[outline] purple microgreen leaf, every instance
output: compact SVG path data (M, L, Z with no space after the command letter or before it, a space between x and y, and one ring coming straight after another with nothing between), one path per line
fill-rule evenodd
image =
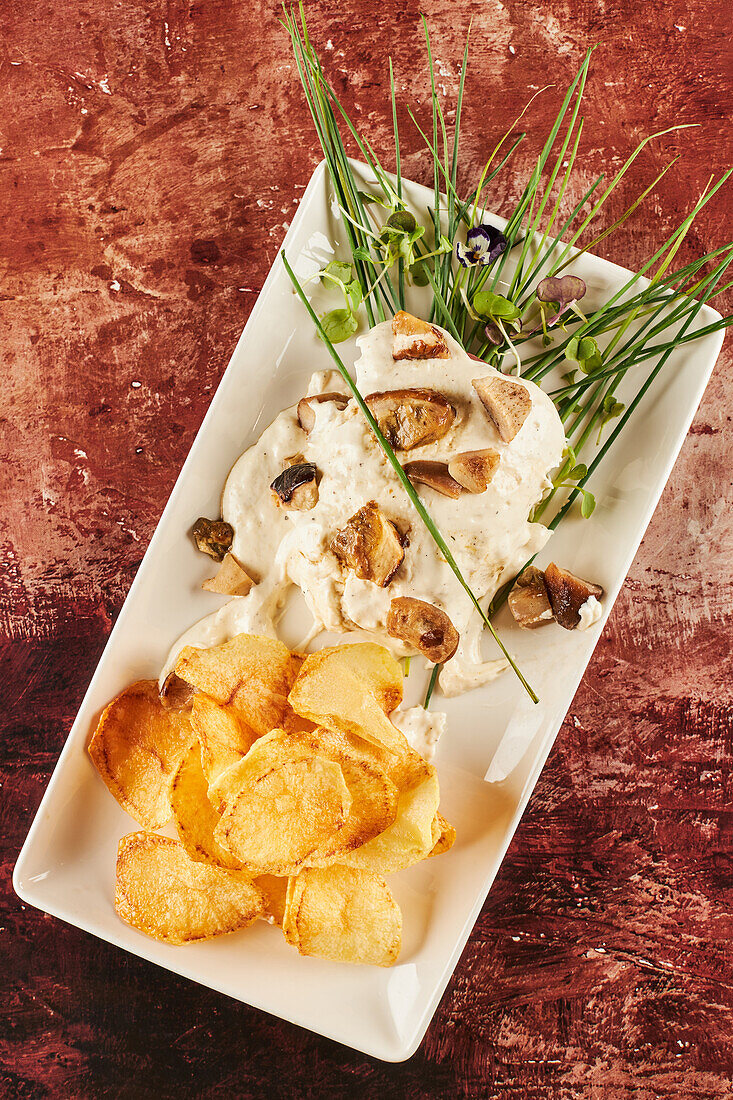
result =
M576 276L568 275L563 277L549 276L541 280L537 285L536 294L539 301L555 305L556 309L555 313L551 316L546 317L546 325L553 325L571 304L583 297L587 289L584 280Z
M495 346L499 346L504 342L504 338L497 325L493 322L488 322L483 329L488 342Z

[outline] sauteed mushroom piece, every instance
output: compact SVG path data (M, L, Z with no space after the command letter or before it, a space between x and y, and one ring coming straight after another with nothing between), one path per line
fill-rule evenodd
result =
M435 442L445 436L455 422L456 410L442 393L429 389L403 389L372 393L365 398L366 403L391 446L398 450L410 450L416 447Z
M449 466L442 462L430 460L416 460L408 463L404 466L404 471L413 484L423 484L429 486L442 495L456 499L462 494L462 486L450 475Z
M245 596L253 586L254 582L231 553L227 553L216 575L202 582L202 589L219 594L231 596Z
M344 394L333 392L326 392L305 397L300 400L297 407L297 415L300 426L306 433L310 433L315 424L316 415L314 406L319 404L333 402L339 410L343 410L349 402L350 398Z
M599 600L603 594L602 586L583 580L552 562L545 570L544 579L554 616L560 625L568 629L575 629L581 621L580 608L592 596Z
M399 311L394 317L392 322L393 340L392 356L394 360L412 359L417 360L439 358L451 358L444 335L438 328L404 311Z
M507 444L513 440L523 425L532 407L532 400L526 387L505 377L492 375L482 378L474 379L472 383L488 414L495 425L502 440Z
M182 709L190 705L194 692L193 687L181 678L172 670L166 677L159 691L160 702L168 709Z
M492 480L500 461L500 455L495 449L486 449L463 452L453 457L448 464L449 473L468 493L479 494L484 492Z
M544 576L541 570L533 566L528 566L516 580L508 596L508 604L513 617L521 627L533 629L553 621L554 617L544 580Z
M234 531L231 525L221 520L213 521L200 516L193 525L192 534L198 550L210 556L216 561L221 562L226 554L230 549L233 541Z
M274 497L279 506L299 511L309 510L314 507L318 500L317 469L313 463L303 462L289 466L271 482L271 489Z
M404 559L403 542L397 529L383 514L375 501L370 501L355 513L331 541L331 549L336 556L361 579L368 580L381 587L387 587Z
M446 662L454 656L459 642L459 635L446 613L440 609L424 601L410 597L398 597L391 601L387 622L387 631L390 636L403 641L416 649L435 664Z

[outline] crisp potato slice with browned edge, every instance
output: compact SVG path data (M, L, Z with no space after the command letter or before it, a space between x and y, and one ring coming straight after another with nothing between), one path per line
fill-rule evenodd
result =
M409 747L388 774L400 792L395 820L387 829L357 849L343 856L342 863L383 874L396 872L426 858L434 848L437 838L432 829L439 802L439 785L436 769Z
M394 360L412 359L417 360L451 358L443 333L436 327L404 311L398 311L392 321L393 342L392 355Z
M455 842L456 838L456 830L443 816L439 811L434 822L437 838L433 847L429 854L429 857L437 856L449 850Z
M379 763L360 750L346 735L325 729L318 729L312 734L299 734L301 741L310 740L313 751L326 756L339 764L352 799L349 814L343 826L331 839L318 858L311 857L306 861L309 866L320 866L340 861L346 853L355 850L385 830L394 822L397 811L399 791Z
M241 863L218 844L214 837L214 831L220 819L220 813L215 809L208 796L208 784L202 768L200 743L195 741L182 761L174 779L171 798L174 819L179 838L192 859L231 869L241 869Z
M324 648L306 658L289 695L290 704L297 713L321 726L350 735L354 735L398 755L402 753L407 743L403 735L386 717L398 706L402 698L402 669L391 653L383 647L370 642Z
M486 377L473 380L472 384L490 418L494 424L502 440L509 444L519 432L531 410L532 400L529 392L525 386L520 383L499 375L491 375Z
M178 656L175 669L177 675L221 706L231 707L239 720L246 725L255 737L263 735L281 723L287 707L287 696L300 664L283 643L267 637L240 633L225 644L204 649L185 647Z
M323 869L306 869L291 880L288 890L283 927L286 938L302 954L336 961L389 967L396 961L401 947L402 914L385 881L376 874L339 865Z
M119 803L139 824L150 829L161 828L171 819L171 793L175 774L194 737L189 709L168 708L160 700L157 680L143 680L134 683L108 704L101 716L88 750L94 764L108 788Z
M137 832L121 838L118 848L115 907L122 920L152 938L174 945L196 942L240 930L266 914L262 893L244 872L225 869L190 859L181 843L174 839L146 832Z
M241 719L231 707L221 706L205 694L197 693L194 698L191 715L192 726L200 741L202 766L208 784L212 787L225 771L244 757L259 736L245 720Z
M245 758L222 775L214 795L223 799L225 808L214 834L217 841L237 858L253 875L268 874L279 876L295 873L309 857L319 858L346 821L351 807L352 799L339 764L279 730L275 730L258 740Z

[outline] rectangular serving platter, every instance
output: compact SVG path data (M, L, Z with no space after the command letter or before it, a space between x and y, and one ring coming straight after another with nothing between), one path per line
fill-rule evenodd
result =
M537 632L520 632L504 610L496 621L502 636L541 699L534 707L510 672L485 687L453 700L435 696L434 706L448 714L448 726L437 753L442 812L457 828L458 840L450 853L389 878L404 917L404 943L398 963L391 969L350 966L299 956L276 929L263 923L243 932L179 949L145 938L118 919L112 905L118 838L138 828L110 796L90 762L85 748L103 705L133 679L156 676L173 642L196 620L216 609L222 599L199 589L210 568L186 535L198 515L218 515L221 487L234 461L280 410L302 397L311 372L332 366L277 257L174 488L92 680L15 867L13 885L23 901L171 971L377 1058L400 1062L415 1052L435 1011L498 870L682 445L722 344L722 333L708 336L674 353L592 480L598 506L589 522L571 514L552 537L538 564L553 560L604 585L604 618L586 633L568 632L553 624ZM322 162L311 179L283 244L300 278L310 274L334 257L347 258L340 221L333 211L327 173ZM588 298L602 300L626 281L630 273L586 253L572 269L588 283ZM411 703L423 694L428 673L414 660L405 693ZM433 194L419 185L406 186L411 209L426 211ZM429 291L412 288L406 305L418 315L429 308ZM315 283L310 284L317 309L339 304ZM354 340L338 346L348 366L358 354ZM696 319L700 328L719 315L705 306ZM496 656L487 640L486 657ZM627 378L620 395L631 392Z

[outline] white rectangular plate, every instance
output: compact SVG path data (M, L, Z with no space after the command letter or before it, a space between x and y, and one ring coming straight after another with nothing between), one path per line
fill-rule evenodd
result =
M598 506L590 522L568 516L539 562L553 560L605 586L604 619L586 633L571 633L553 624L537 632L520 632L503 612L497 625L542 702L533 708L512 674L458 699L434 701L448 712L448 728L436 757L441 785L441 809L458 830L454 850L390 878L404 915L404 947L393 969L347 966L300 956L284 942L281 932L264 924L211 942L177 948L150 940L118 920L112 904L118 838L137 827L112 798L92 766L85 749L102 706L134 678L156 676L171 645L182 632L221 601L199 588L209 569L186 535L197 515L218 515L221 488L232 463L279 411L303 395L311 371L332 366L278 259L272 268L173 491L88 690L16 866L14 887L24 901L183 976L381 1059L400 1062L419 1045L493 881L670 472L720 350L722 335L705 337L672 357L593 479ZM341 227L331 211L326 173L322 163L312 177L284 245L299 274L308 274L333 256L328 242L342 241ZM602 299L624 282L630 273L591 256L583 256L574 269L589 283L588 298ZM416 185L407 191L414 209L426 208L433 196ZM424 689L424 674L413 661L410 695ZM427 306L426 291L416 291L406 304L417 313ZM354 361L354 342L339 346L347 364ZM700 326L718 315L706 307L698 317ZM319 308L339 304L318 290Z

